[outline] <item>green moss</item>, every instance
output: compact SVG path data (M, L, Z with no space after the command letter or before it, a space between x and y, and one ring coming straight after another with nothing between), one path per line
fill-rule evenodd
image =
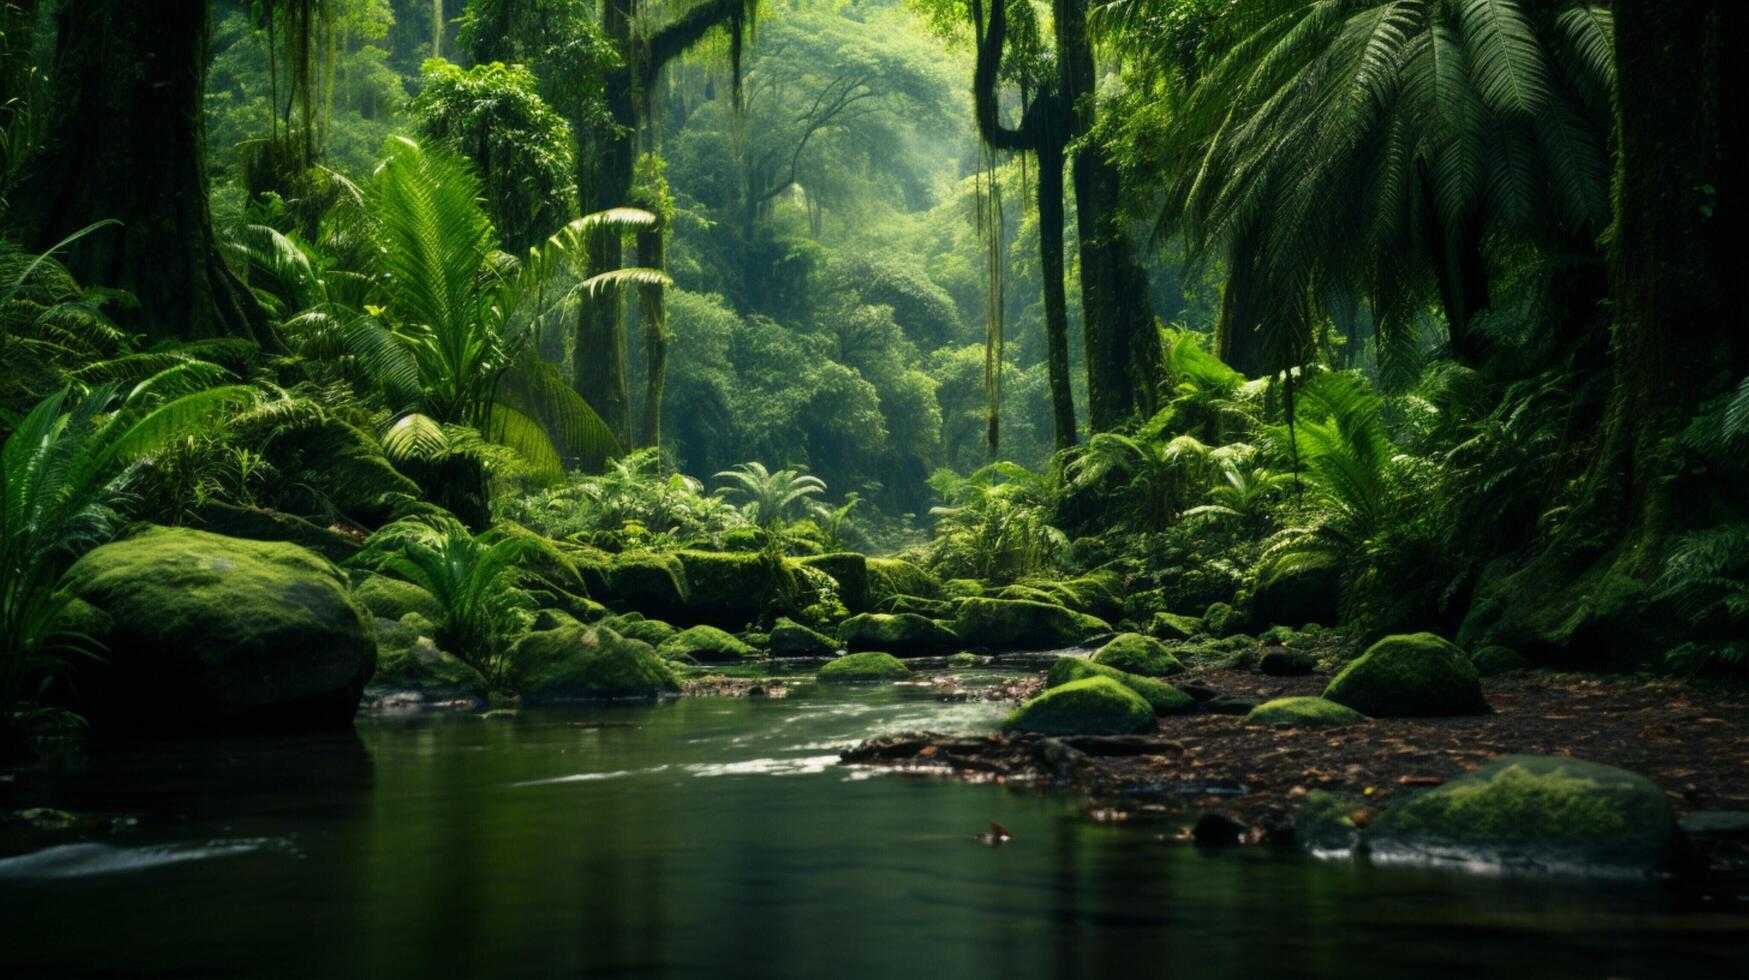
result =
M378 646L378 668L367 688L367 693L378 697L396 693L415 692L430 700L465 700L483 701L488 691L487 681L476 669L449 653L439 650L428 634L422 635L408 623L379 618L376 623ZM415 619L417 614L409 614L407 620Z
M639 617L634 620L629 620L624 617L611 617L603 623L626 638L638 640L654 647L659 647L678 633L679 629L664 621Z
M882 604L881 611L892 613L910 613L938 619L951 617L954 613L954 605L951 601L925 598L907 595L894 595Z
M839 599L850 613L865 612L871 608L870 584L870 572L868 561L863 555L851 552L839 552L800 559L800 564L820 570L830 576L837 584Z
M790 613L799 594L796 572L791 562L756 552L713 552L688 550L676 553L686 576L688 614L683 621L710 623L737 628L758 620L769 610Z
M847 619L840 627L839 638L848 650L884 649L903 656L925 656L945 653L962 645L958 636L951 630L935 621L919 615L906 613L889 614L865 613Z
M1478 714L1487 711L1476 670L1457 647L1430 632L1384 637L1346 667L1329 684L1323 696L1373 717L1421 717Z
M1055 605L1028 601L977 598L962 601L956 614L953 631L967 644L998 649L1053 649L1078 645L1096 635L1110 631L1110 626L1102 620Z
M1329 728L1361 723L1368 720L1365 716L1343 705L1319 697L1290 697L1269 701L1252 710L1245 719L1248 725L1285 725L1304 728Z
M393 620L398 620L408 613L416 613L433 622L442 622L445 617L445 610L430 593L417 585L385 576L372 574L366 577L353 587L353 596L376 617Z
M897 658L888 653L868 651L841 656L822 666L817 674L819 681L831 683L884 681L904 679L911 676L911 671Z
M689 599L684 567L674 555L641 552L618 555L605 572L605 590L600 596L611 607L622 610L635 610L650 615L668 618L684 613Z
M1074 681L1048 689L1023 704L1005 720L1003 730L1036 732L1049 735L1104 735L1145 734L1157 731L1154 711L1145 699L1127 687L1107 677L1099 676Z
M1148 622L1148 632L1154 636L1170 640L1187 640L1200 633L1202 628L1201 620L1192 616L1186 616L1168 612L1155 612Z
M1202 621L1203 631L1215 637L1225 637L1242 632L1247 628L1248 622L1242 612L1225 602L1217 602L1210 605L1205 612Z
M1295 839L1301 846L1314 851L1345 851L1353 847L1360 832L1352 817L1361 805L1340 798L1323 790L1311 790L1295 820Z
M672 668L643 642L624 638L610 630L598 627L570 627L527 635L512 648L511 671L518 691L531 702L550 701L617 699L648 699L679 690L679 681Z
M928 598L941 598L941 583L934 575L911 562L895 558L867 558L866 562L868 581L868 602L876 609L885 601L896 595L910 595Z
M1055 662L1047 673L1046 686L1052 688L1089 677L1106 677L1119 683L1143 697L1157 715L1171 715L1189 713L1196 704L1191 696L1156 678L1129 673L1101 664L1074 657L1062 657Z
M963 668L977 666L983 661L978 655L969 651L961 651L950 656L946 661L950 666Z
M769 646L771 654L782 657L830 656L837 650L837 641L831 637L786 618L780 618L769 633Z
M1606 865L1651 868L1668 862L1676 840L1676 824L1669 800L1656 784L1638 774L1595 763L1563 757L1506 756L1391 808L1376 820L1368 835L1369 847L1386 854L1455 852L1452 856L1501 862L1574 866Z
M658 653L667 658L689 657L704 662L742 659L757 656L758 651L729 633L712 626L702 625L689 628L676 634L661 644Z
M1137 633L1122 633L1110 640L1093 655L1093 661L1111 668L1128 673L1151 677L1165 677L1185 671L1184 665L1157 640Z
M186 528L152 528L138 535L91 550L67 571L62 586L88 609L82 625L104 627L92 637L108 646L102 662L77 664L81 709L94 723L123 718L150 724L304 725L350 724L363 688L375 668L377 646L371 615L354 599L345 575L326 559L295 545L230 538Z
M1124 607L1123 577L1115 571L1102 570L1043 586L1052 601L1078 611L1110 620L1123 616Z
M942 595L948 599L982 597L985 593L983 585L975 579L963 578L945 580L942 584Z
M1525 670L1530 667L1529 661L1520 654L1509 648L1497 645L1490 645L1476 651L1470 659L1481 677L1491 677Z

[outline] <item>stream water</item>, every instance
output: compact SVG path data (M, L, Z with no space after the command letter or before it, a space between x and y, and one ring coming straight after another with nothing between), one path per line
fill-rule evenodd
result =
M714 699L524 711L512 718L449 714L363 718L349 735L120 744L17 777L4 793L88 815L92 826L67 830L0 829L0 976L254 977L524 976L1029 978L1146 975L1557 977L1740 976L1749 953L1749 917L1698 905L1672 886L1649 883L1584 884L1326 863L1257 848L1207 852L1170 840L1172 825L1092 822L1067 798L840 767L835 752L863 737L902 730L984 730L1000 719L1002 705L942 702L927 685L828 688L800 682L786 699ZM1016 836L999 848L975 840L993 819Z

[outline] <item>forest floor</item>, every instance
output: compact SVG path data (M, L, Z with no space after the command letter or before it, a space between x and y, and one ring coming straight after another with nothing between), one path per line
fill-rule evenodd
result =
M1259 840L1285 835L1301 802L1314 789L1357 800L1361 821L1395 793L1439 784L1505 754L1568 755L1643 773L1665 790L1678 814L1702 811L1749 811L1749 690L1630 678L1532 673L1483 680L1491 713L1472 717L1373 720L1361 725L1319 730L1246 725L1242 715L1202 713L1160 719L1158 736L1042 738L1035 735L951 737L922 733L872 740L843 754L846 761L975 780L1066 789L1086 794L1088 814L1104 821L1217 812L1232 816L1241 836ZM1198 684L1243 701L1321 694L1327 676L1273 677L1241 670L1209 670L1174 678L1183 686Z

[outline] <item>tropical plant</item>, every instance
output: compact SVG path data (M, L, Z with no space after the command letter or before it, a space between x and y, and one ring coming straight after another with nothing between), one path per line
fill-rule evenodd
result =
M432 595L444 612L442 622L436 624L439 644L480 671L492 683L502 682L511 666L508 655L514 636L527 625L527 617L535 604L525 587L529 578L522 565L532 546L526 536L494 529L476 535L454 518L426 516L401 520L380 530L367 539L365 550L352 560L417 585Z
M209 423L214 413L249 400L251 390L237 386L207 387L188 392L192 372L179 366L141 382L123 394L114 385L102 385L80 395L68 387L42 400L16 427L0 452L0 742L10 740L23 701L38 696L73 652L91 652L90 639L61 633L56 622L71 597L58 588L64 571L83 552L108 538L131 499L128 490L142 459Z
M930 510L935 520L936 538L931 547L931 564L947 574L1009 582L1049 568L1057 552L1069 543L1066 535L1051 522L1063 490L1060 475L1053 469L1039 474L1011 462L994 462L964 477L944 469L934 474L928 482L947 502Z
M809 499L826 491L826 484L817 477L805 474L800 469L790 468L771 471L761 462L752 461L715 474L715 479L723 482L717 493L727 499L739 502L743 512L755 526L767 530L777 527L793 516L806 510Z
M1255 527L1266 513L1269 506L1282 490L1294 482L1291 474L1272 470L1264 466L1247 467L1232 461L1221 463L1221 482L1212 487L1206 495L1209 503L1190 508L1183 513L1185 517L1208 515L1235 519L1244 527Z

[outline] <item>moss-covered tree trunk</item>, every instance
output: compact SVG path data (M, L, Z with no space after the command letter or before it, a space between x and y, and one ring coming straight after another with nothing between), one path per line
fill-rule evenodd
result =
M1135 415L1153 412L1162 363L1159 337L1150 306L1146 275L1133 259L1120 212L1120 175L1096 140L1082 138L1073 151L1083 312L1084 352L1087 365L1090 426L1096 431L1112 429ZM1075 133L1084 136L1095 129L1096 71L1086 22L1087 0L1056 0L1055 15L1058 54L1066 101L1076 118Z
M1036 186L1049 387L1054 421L1054 443L1057 449L1071 448L1077 442L1076 422L1070 378L1065 280L1063 146L1047 133L1038 143Z
M646 372L644 397L637 434L637 446L642 447L660 447L661 410L664 393L668 347L671 339L667 326L665 303L665 287L658 282L639 287L639 315ZM637 261L642 268L666 270L665 228L657 227L640 231L637 237Z
M271 347L274 339L264 311L220 257L208 205L203 99L209 29L205 3L145 3L134 0L83 0L59 5L57 38L47 110L50 118L47 140L30 164L30 174L12 198L29 245L43 250L93 222L114 218L123 224L85 236L62 256L80 282L128 290L139 301L138 324L153 339L245 337Z

